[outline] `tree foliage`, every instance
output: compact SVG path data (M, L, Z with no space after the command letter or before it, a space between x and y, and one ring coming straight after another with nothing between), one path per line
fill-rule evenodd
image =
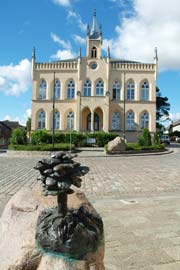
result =
M165 96L166 97L162 97L160 89L157 86L156 88L156 123L157 121L157 124L162 116L167 116L167 117L169 116L170 104L168 101L168 98Z

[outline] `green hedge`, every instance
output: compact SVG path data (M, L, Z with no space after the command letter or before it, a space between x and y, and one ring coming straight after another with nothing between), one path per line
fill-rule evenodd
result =
M58 151L62 150L67 151L65 150L70 150L70 144L66 143L58 143L60 144L55 144L53 149L53 147L52 144L47 144L31 145L32 144L24 145L14 145L10 144L8 147L9 150L13 150L26 151ZM71 146L71 149L75 149L75 145L73 143Z
M126 150L156 150L160 149L160 150L165 148L164 144L155 144L148 146L142 146L137 143L127 143L126 146Z

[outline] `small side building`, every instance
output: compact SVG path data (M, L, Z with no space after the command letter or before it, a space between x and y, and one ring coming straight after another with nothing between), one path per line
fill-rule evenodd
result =
M9 140L11 136L12 130L19 127L23 127L19 125L19 122L14 121L10 121L6 120L4 121L0 121L0 148L7 148L9 141Z

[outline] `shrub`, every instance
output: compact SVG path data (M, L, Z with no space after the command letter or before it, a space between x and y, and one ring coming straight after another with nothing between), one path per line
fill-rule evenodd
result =
M53 149L53 147L52 144L47 144L31 145L32 144L26 145L9 145L8 149L11 150L28 151L58 151L63 150L65 151L70 149L70 144L62 143L60 144L55 144ZM74 149L75 147L75 146L73 143L71 146L71 149Z
M136 143L127 143L126 146L126 150L160 150L165 148L164 144L155 144L148 146L142 146Z
M47 145L47 143L51 143L52 141L52 137L51 133L47 132L49 131L43 130L37 130L32 132L31 131L30 140L30 144L35 145L46 143Z
M142 131L142 133L140 137L139 136L138 141L139 145L144 146L150 146L152 144L151 141L151 136L149 130L146 128L145 127Z
M23 145L27 143L26 131L22 128L18 127L20 128L13 129L10 140L11 145L12 144L16 144Z
M118 136L118 134L113 133L99 132L96 132L92 133L86 134L86 138L95 138L96 140L96 144L100 147L104 147L108 142L112 140Z
M154 134L153 143L156 145L160 144L160 138L158 133L157 132Z

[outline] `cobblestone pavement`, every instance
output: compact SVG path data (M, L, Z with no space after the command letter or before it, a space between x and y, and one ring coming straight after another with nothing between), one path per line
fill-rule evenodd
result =
M106 249L105 262L106 270L159 270L180 269L180 168L179 164L180 158L180 148L174 147L174 154L153 156L96 157L78 157L77 159L83 164L90 167L89 173L84 177L82 187L88 197L103 217L105 228ZM5 154L0 154L0 210L1 212L7 200L23 186L28 185L32 186L36 181L37 172L32 168L40 157L15 157Z

